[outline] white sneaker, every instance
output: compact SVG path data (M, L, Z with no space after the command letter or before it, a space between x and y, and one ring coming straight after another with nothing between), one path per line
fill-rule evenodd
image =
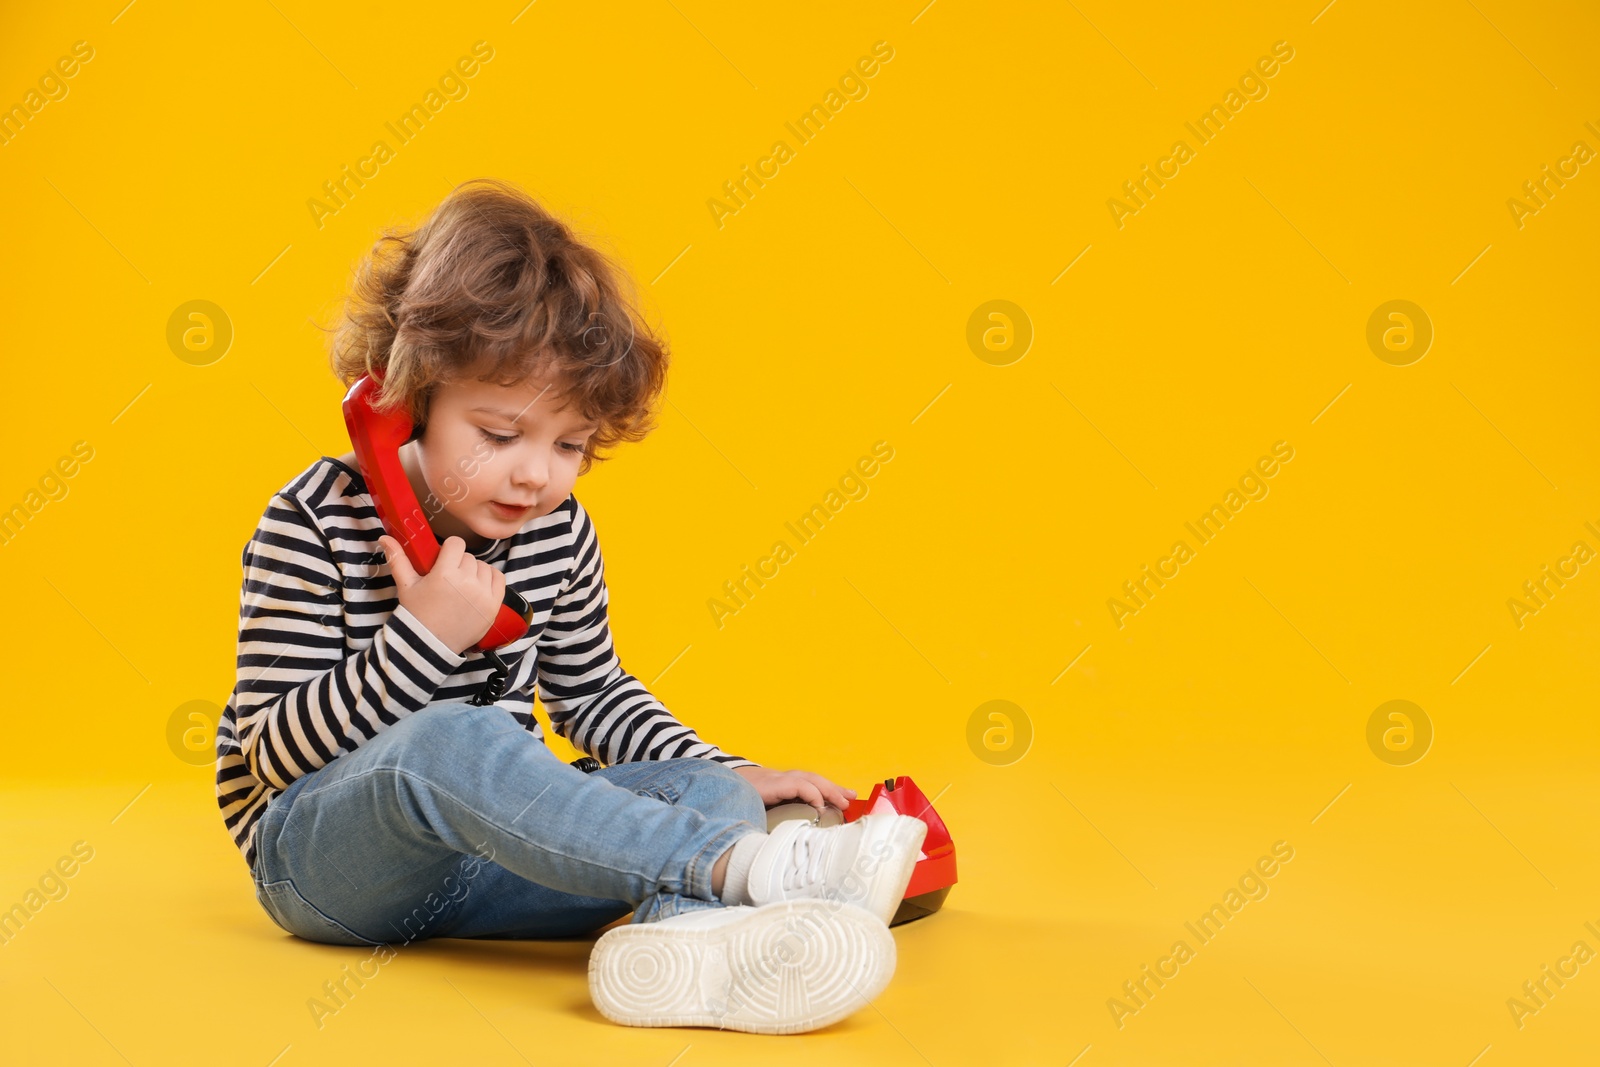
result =
M919 818L901 814L882 813L865 815L841 826L819 827L800 819L779 823L754 857L748 880L748 896L757 907L781 901L814 898L853 904L877 916L887 928L903 898L929 826Z
M896 944L887 927L864 912L818 900L794 900L761 907L742 905L697 910L654 922L630 924L610 929L597 940L589 961L589 986L594 1005L609 1021L632 1026L708 1026L761 1034L799 1033L827 1026L866 1006L888 983L896 967Z

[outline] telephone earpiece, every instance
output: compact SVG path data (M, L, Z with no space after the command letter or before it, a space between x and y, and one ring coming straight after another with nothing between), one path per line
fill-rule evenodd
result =
M371 406L382 378L368 374L352 385L343 401L343 414L361 473L386 532L400 543L419 576L428 573L436 562L441 548L400 461L399 450L410 438L414 427L408 412L401 408L380 415ZM502 696L507 676L507 666L493 650L523 636L531 623L532 607L508 584L494 623L474 647L483 652L495 669L484 691L472 703L489 704Z

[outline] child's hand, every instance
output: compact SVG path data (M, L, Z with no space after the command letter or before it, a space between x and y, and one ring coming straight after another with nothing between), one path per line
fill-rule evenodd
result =
M799 800L818 808L819 815L825 803L843 811L856 796L856 790L845 789L818 774L801 770L780 771L764 767L742 766L733 769L756 787L767 807L791 800Z
M477 643L488 631L494 621L504 597L505 576L500 570L466 552L464 540L458 536L446 537L433 568L427 575L419 576L397 540L385 534L379 539L397 587L399 601L440 640L459 655Z

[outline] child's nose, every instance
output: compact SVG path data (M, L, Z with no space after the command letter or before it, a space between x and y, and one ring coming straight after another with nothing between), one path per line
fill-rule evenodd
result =
M520 484L528 486L536 490L543 489L548 481L549 464L541 457L533 457L524 460L515 471L516 481Z

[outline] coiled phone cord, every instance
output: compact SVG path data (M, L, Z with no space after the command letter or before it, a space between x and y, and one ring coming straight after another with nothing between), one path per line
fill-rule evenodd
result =
M494 650L487 650L483 653L492 666L491 674L482 690L468 702L475 706L484 706L494 703L503 695L507 682L509 671L507 666ZM573 761L570 765L586 773L592 773L604 766L593 757L585 756Z
M475 706L485 706L495 703L504 693L508 680L509 673L507 665L494 650L485 650L484 655L491 665L492 669L483 689L468 702Z

